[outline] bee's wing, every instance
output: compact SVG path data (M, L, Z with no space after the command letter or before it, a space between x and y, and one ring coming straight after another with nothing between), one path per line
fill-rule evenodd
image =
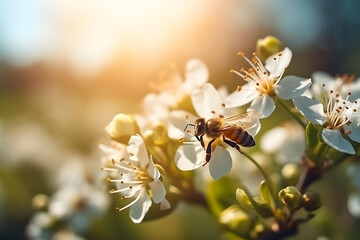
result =
M244 129L244 130L247 129L254 127L258 122L259 121L260 111L254 110L256 111L251 111L234 115L223 119L224 125L224 129L228 129L234 127L240 127Z

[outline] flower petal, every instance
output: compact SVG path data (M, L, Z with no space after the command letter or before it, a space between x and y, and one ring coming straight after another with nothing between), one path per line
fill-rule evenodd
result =
M162 182L160 181L156 181L158 182L153 181L148 184L151 190L152 194L152 198L155 203L159 203L164 200L164 199L166 195L166 190Z
M185 83L185 88L191 91L192 89L201 87L203 85L208 81L209 76L209 72L207 67L201 60L197 59L192 59L187 62L186 67Z
M214 180L218 180L219 179L228 173L229 173L232 167L232 159L229 152L224 148L218 145L212 153L211 159L209 163L209 168L210 174Z
M275 104L272 98L267 95L263 95L258 97L253 101L248 109L249 110L258 110L262 113L261 114L260 118L265 118L271 115L275 108Z
M133 204L130 208L130 216L131 220L135 223L140 223L143 219L152 204L152 202L145 188L142 188L141 192L138 199L135 200Z
M283 78L282 78L278 85L275 86L275 90L277 95L284 99L291 99L298 96L302 95L310 86L312 84L311 79L303 78L295 76L287 76Z
M204 162L205 160L205 152L203 148L201 146L199 142L199 144L193 143L195 144L187 145L183 145L178 148L175 155L175 163L180 170L184 170L185 171L189 170L193 170L200 167Z
M131 153L130 159L134 161L139 161L139 163L142 168L144 168L148 165L149 161L149 157L147 152L146 147L142 138L140 135L134 135L130 138L129 142L129 146L127 148L128 152Z
M353 123L348 126L346 124L344 127L345 131L350 131L350 134L348 136L353 140L359 143L360 143L360 124L358 121L356 125L354 121Z
M308 98L309 97L304 96L300 96L293 99L294 104L297 110L308 119L313 123L321 125L327 121L327 118L325 114L323 109L323 105L317 100Z
M171 204L170 203L167 199L163 199L163 201L161 201L160 206L160 210L166 210L171 208Z
M315 84L322 86L322 84L325 84L325 87L332 84L334 82L335 78L327 73L326 72L318 71L317 71L312 74L312 78ZM328 88L325 89L329 90Z
M325 143L337 150L341 152L347 153L350 154L355 154L355 151L353 147L342 135L340 131L336 129L334 130L327 129L323 129L322 134L323 139Z
M161 175L159 171L155 166L152 158L152 155L150 155L150 159L149 164L147 171L150 177L151 176L154 180L156 182L157 182Z
M223 114L222 103L222 99L220 95L213 85L209 83L208 83L203 86L203 88L197 90L192 93L191 98L194 107L199 116L206 118L210 118L214 116L213 112L214 110L217 115L219 115Z
M278 53L271 56L266 60L265 64L265 68L270 72L270 76L273 77L278 77L282 75L286 68L289 64L291 60L292 56L292 51L288 48L286 47L281 53L283 54L280 56L278 56ZM273 59L276 58L276 60Z
M252 83L247 83L242 86L240 91L235 91L226 97L225 101L226 107L230 107L229 108L233 107L237 107L242 106L250 102L254 99L259 95L257 89L256 91L256 86Z

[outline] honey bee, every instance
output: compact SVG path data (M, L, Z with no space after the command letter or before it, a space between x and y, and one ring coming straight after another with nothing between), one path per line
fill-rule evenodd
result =
M212 147L212 143L217 139L222 137L223 142L236 149L241 153L244 153L240 150L240 146L246 147L250 147L255 146L255 141L253 137L246 131L255 126L258 122L258 118L260 115L260 111L250 111L243 113L237 114L233 116L227 117L221 117L211 118L207 120L204 118L200 118L195 121L195 124L188 123L185 128L184 131L186 130L188 126L193 126L195 130L194 135L201 144L206 152L206 161L203 166L207 164L211 159ZM204 141L204 136L210 139L206 147Z

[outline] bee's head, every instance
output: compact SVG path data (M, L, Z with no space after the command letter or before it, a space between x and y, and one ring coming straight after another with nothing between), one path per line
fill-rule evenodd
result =
M194 135L196 136L200 136L204 134L205 132L205 126L206 128L205 120L204 118L200 118L195 121L195 131Z

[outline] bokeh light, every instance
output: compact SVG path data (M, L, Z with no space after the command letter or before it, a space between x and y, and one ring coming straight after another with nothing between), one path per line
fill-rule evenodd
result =
M229 73L229 69L238 69L242 60L236 53L241 50L248 55L255 51L256 40L270 34L277 37L295 53L288 73L311 77L312 72L320 70L333 75L346 73L359 75L360 49L360 2L349 0L334 2L327 1L245 0L197 0L91 0L85 1L73 0L0 1L0 239L24 239L26 228L34 212L31 206L32 197L38 194L52 194L62 185L59 173L72 162L82 162L84 179L79 180L91 184L98 181L101 155L97 145L105 136L104 128L115 114L122 112L133 113L140 110L142 98L163 80L164 72L174 65L182 75L186 61L192 58L200 58L210 69L210 80L216 87L225 86L233 90L239 83L239 77ZM126 214L119 214L112 210L105 214L109 222L124 222L124 235L126 239L156 238L170 236L174 239L199 239L205 236L210 240L219 237L221 231L213 218L200 209L181 205L173 214L154 223L145 223L141 226L135 226L130 223ZM85 239L120 239L111 233L117 226L107 226L99 215ZM330 200L328 208L334 207L345 222L351 222L347 236L358 233L358 224L346 211L346 197ZM169 229L175 229L173 233L169 230L157 235L151 229L169 223ZM200 236L198 229L209 231ZM328 213L324 211L322 217L326 218ZM187 216L195 215L189 222ZM332 216L335 224L341 224ZM336 189L343 188L339 182ZM340 180L346 183L350 180Z

